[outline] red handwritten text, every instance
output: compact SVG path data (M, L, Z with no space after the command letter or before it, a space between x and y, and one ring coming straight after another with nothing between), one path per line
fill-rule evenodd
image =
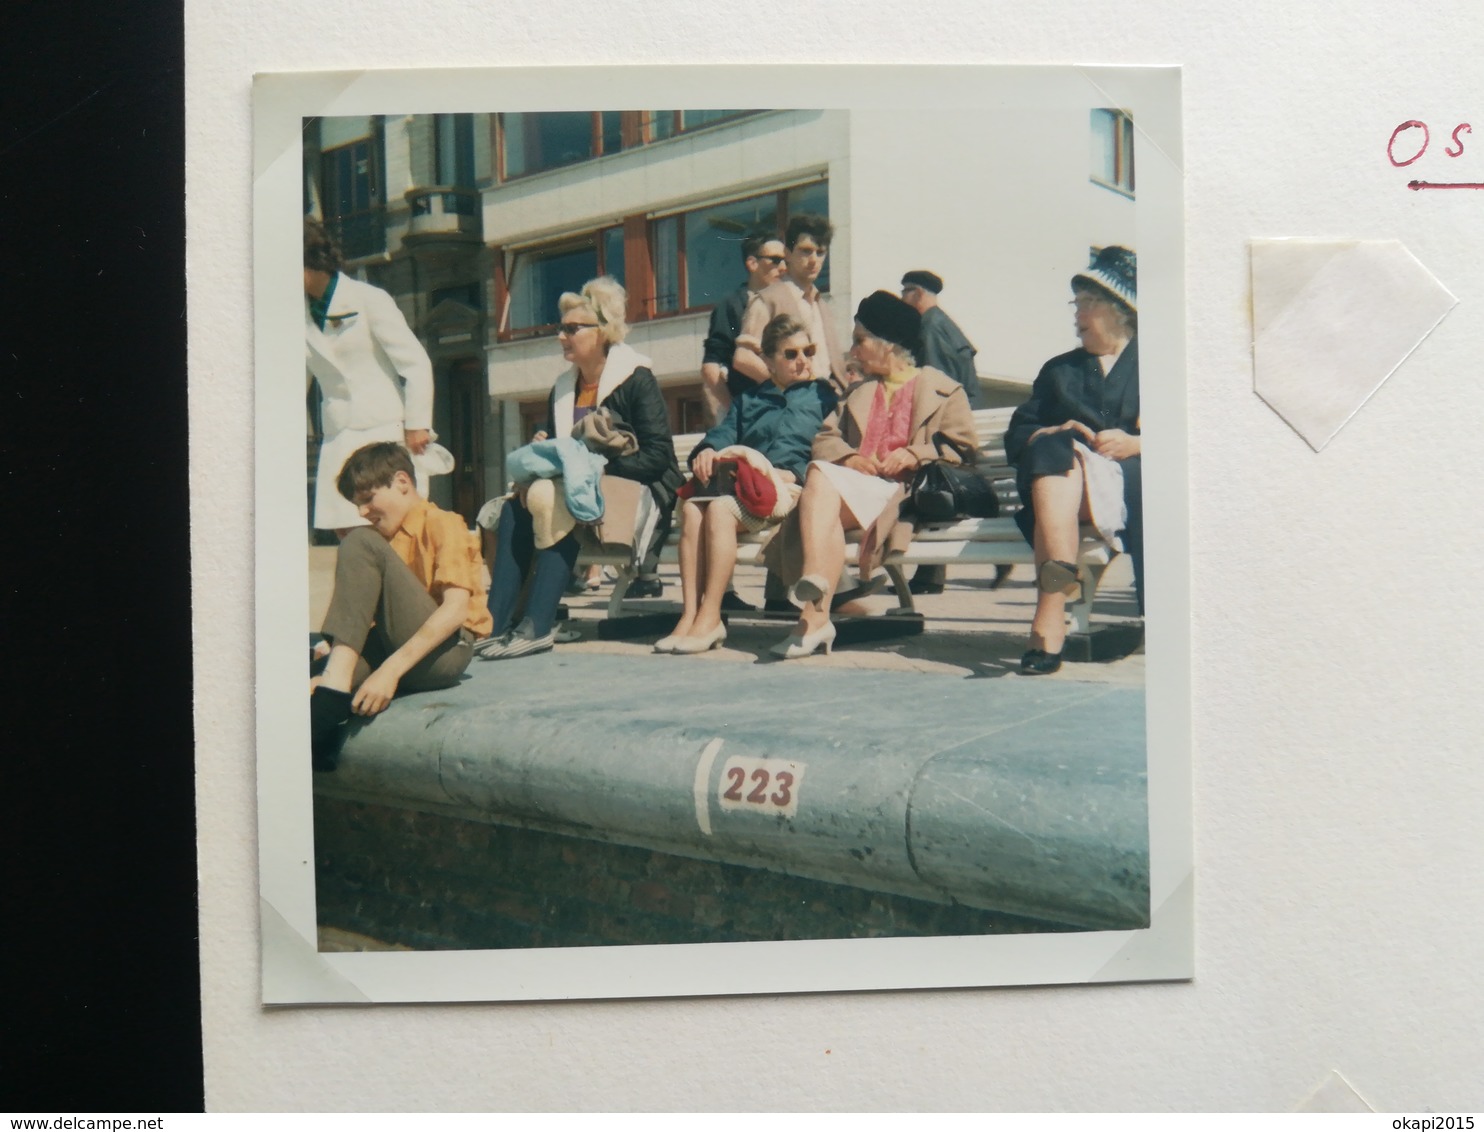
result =
M1420 120L1412 119L1400 123L1392 132L1386 146L1387 159L1392 166L1398 168L1410 166L1425 156L1431 144L1431 131L1426 123ZM1415 191L1426 189L1484 189L1484 182L1442 181L1413 180L1407 183L1408 189ZM1463 122L1455 125L1448 136L1451 144L1444 145L1443 152L1448 158L1459 158L1465 151L1464 135L1472 132L1471 124Z

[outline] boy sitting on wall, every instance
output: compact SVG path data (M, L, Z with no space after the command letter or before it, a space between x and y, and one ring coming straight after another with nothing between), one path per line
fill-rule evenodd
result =
M395 442L378 442L354 451L337 478L337 489L371 525L351 529L338 547L333 594L321 633L332 645L322 674L311 682L311 739L314 770L335 770L346 721L354 714L373 716L385 709L397 693L442 689L456 684L472 659L474 642L491 631L478 546L459 515L448 513L417 496L414 467L407 450Z

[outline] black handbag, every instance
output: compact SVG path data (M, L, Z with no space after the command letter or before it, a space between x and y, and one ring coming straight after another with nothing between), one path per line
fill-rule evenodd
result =
M917 518L930 522L944 522L962 518L993 518L999 514L999 501L991 481L969 467L934 461L922 466L915 474L909 489L910 507Z

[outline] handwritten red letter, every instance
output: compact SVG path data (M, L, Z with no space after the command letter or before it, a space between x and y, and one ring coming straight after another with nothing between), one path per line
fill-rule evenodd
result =
M1393 132L1388 143L1388 157L1393 167L1403 167L1411 164L1418 160L1426 152L1430 139L1430 133L1426 124L1416 120L1409 120L1399 125ZM1423 132L1422 146L1416 154L1407 160L1398 161L1394 154L1394 145L1399 135L1405 130L1419 127Z

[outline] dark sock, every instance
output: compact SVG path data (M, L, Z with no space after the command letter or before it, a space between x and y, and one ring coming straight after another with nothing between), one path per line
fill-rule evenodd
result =
M336 769L340 747L344 739L345 729L343 725L351 718L351 693L319 686L315 688L311 696L311 745L313 769L317 771L332 771Z

